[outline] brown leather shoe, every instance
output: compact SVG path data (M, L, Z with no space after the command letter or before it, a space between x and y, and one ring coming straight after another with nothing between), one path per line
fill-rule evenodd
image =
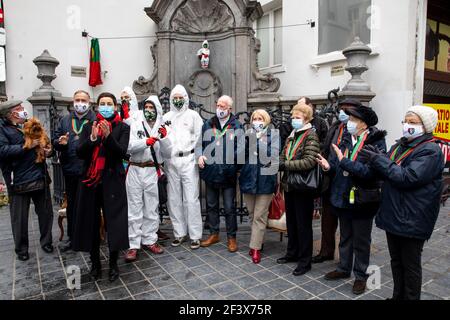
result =
M128 250L125 256L125 261L128 263L133 262L137 260L137 250L135 249L131 249L129 250Z
M355 280L352 291L355 295L359 295L364 293L366 289L366 281L362 280Z
M208 247L221 241L218 234L212 234L205 240L200 242L200 246L203 247Z
M158 241L163 241L168 240L171 238L168 235L163 232L159 230L157 231Z
M228 241L227 245L228 247L228 251L232 253L236 252L237 250L238 252L238 248L236 238L229 238Z
M350 274L342 272L335 271L331 271L333 272L330 272L325 275L325 279L328 280L334 280L345 279L350 278Z

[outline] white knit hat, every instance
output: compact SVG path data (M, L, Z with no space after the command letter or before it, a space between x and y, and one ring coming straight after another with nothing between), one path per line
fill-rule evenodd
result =
M411 112L415 114L420 117L425 128L426 133L432 133L436 127L438 122L438 114L436 110L430 107L426 106L422 106L418 105L419 106L413 106L408 109L408 113Z

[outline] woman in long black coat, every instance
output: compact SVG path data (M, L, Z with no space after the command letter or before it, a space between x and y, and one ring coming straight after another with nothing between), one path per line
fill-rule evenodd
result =
M127 200L125 185L126 175L122 160L125 159L129 141L130 131L129 126L122 122L117 112L117 105L116 98L111 93L102 93L98 98L99 111L96 122L89 124L80 137L79 145L77 149L77 155L85 161L83 173L83 181L80 185L77 200L73 247L75 251L90 252L92 266L90 275L96 280L101 277L100 250L100 224L101 210L104 217L110 254L109 259L109 281L115 281L119 275L117 263L119 251L128 249L129 245L128 234L128 223Z

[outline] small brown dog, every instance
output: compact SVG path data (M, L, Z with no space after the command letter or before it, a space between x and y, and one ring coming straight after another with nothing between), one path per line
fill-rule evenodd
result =
M33 144L33 140L39 140L39 145L35 147L35 149L37 156L36 163L40 163L44 162L46 157L44 149L48 149L51 148L51 143L49 138L39 120L35 118L32 118L25 123L23 130L25 139L25 143L23 147L25 149L31 149Z

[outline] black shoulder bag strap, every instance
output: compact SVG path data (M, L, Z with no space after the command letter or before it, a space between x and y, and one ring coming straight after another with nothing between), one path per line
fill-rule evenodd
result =
M159 178L162 174L161 173L161 167L157 160L156 153L153 147L151 146L150 145L151 152L153 159L154 162L157 170L157 174ZM149 138L150 138L150 135L145 126L145 124L146 123L142 122L143 128L145 132L146 137Z

